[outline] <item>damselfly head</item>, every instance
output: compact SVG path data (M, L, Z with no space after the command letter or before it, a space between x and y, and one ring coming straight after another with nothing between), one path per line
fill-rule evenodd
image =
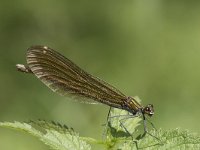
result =
M146 114L151 117L154 113L153 105L152 104L148 104L147 106L143 108L142 112L144 113L142 114Z

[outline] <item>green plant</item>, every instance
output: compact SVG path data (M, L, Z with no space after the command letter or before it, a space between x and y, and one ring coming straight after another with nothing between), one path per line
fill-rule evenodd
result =
M170 149L182 149L180 150L189 149L200 149L200 137L196 135L191 134L187 131L180 131L179 129L175 129L168 131L164 131L160 129L158 131L154 130L151 130L150 133L160 139L160 141L153 137L148 134L141 138L136 137L137 132L136 128L141 120L139 117L127 119L123 120L123 128L120 123L121 117L112 117L108 123L105 127L106 131L105 132L105 140L98 140L88 137L82 137L71 128L64 125L60 125L59 123L52 122L48 122L43 120L24 122L1 122L0 126L15 129L29 133L34 136L38 137L41 141L47 145L52 149L61 150L87 150L91 149L91 145L95 146L96 145L100 145L104 149L123 150L142 149L151 150L157 149L161 150ZM126 114L127 112L122 110L116 109L111 109L111 116L114 116ZM124 129L124 126L132 135L136 135L134 137L130 136Z

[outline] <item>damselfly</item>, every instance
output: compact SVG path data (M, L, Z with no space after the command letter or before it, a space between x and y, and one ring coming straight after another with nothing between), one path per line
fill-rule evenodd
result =
M59 53L52 49L46 46L33 46L28 49L26 57L27 61L27 65L18 64L16 65L19 71L35 74L42 82L52 90L57 93L61 95L69 95L81 97L83 98L82 101L92 103L102 103L108 105L108 106L125 110L132 114L132 116L142 116L144 121L144 129L145 133L147 132L146 125L146 119L145 115L152 116L154 113L153 104L148 104L145 108L141 105L133 98L125 95L117 89L104 81L87 73L71 61Z

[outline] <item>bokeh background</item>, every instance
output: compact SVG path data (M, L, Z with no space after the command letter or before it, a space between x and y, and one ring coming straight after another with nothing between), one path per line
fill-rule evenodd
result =
M148 0L105 1L107 0L95 1L91 0L83 1L62 0L58 1L49 0L31 1L20 0L10 1L5 1L1 0L0 3L0 115L0 121L24 121L42 119L49 120L53 120L74 128L82 136L88 136L101 139L103 129L102 124L105 123L108 107L103 105L91 105L83 104L71 101L67 97L62 97L52 92L45 86L33 75L24 74L16 71L15 64L20 63L26 63L25 57L27 48L32 45L46 45L55 49L70 59L88 72L99 77L118 88L127 95L138 96L142 99L142 104L153 103L155 108L155 114L151 119L157 128L161 128L166 130L179 127L199 134L200 130L199 114L200 98L200 1ZM44 150L49 148L35 138L27 134L8 129L0 128L0 149L14 150Z

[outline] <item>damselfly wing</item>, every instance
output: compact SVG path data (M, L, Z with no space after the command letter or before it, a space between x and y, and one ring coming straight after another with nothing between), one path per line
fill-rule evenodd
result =
M27 66L18 64L17 66L18 70L23 72L35 74L42 82L52 90L57 93L61 95L71 95L80 97L84 98L83 101L88 102L89 99L91 103L102 103L107 105L113 107L129 111L133 115L142 115L145 121L145 114L152 116L154 113L153 106L154 105L150 104L144 107L137 102L134 98L127 96L114 87L99 78L95 77L88 73L83 70L71 61L59 53L52 49L46 46L33 46L28 49L26 58L27 60Z

